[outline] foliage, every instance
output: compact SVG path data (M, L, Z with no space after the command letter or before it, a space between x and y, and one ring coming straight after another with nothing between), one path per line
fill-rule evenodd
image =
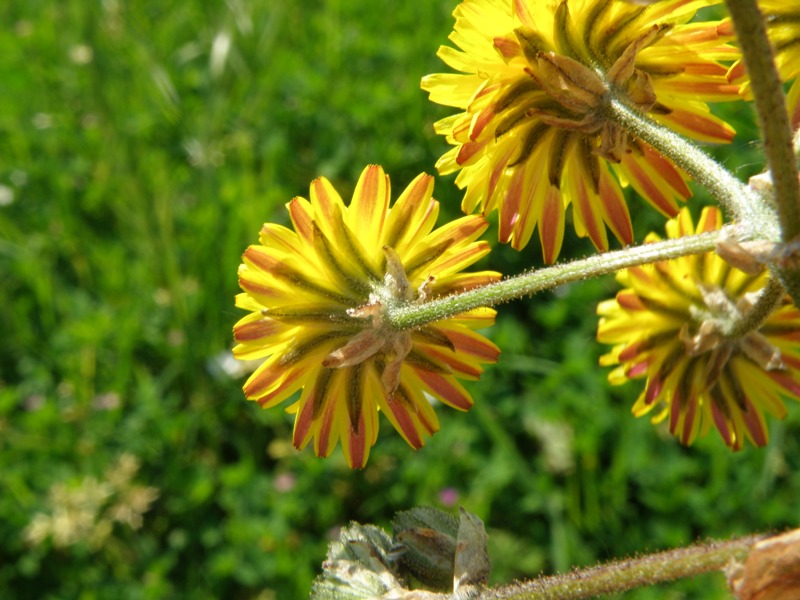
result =
M441 412L442 430L420 451L412 454L397 434L382 436L365 471L350 472L340 454L325 462L290 449L291 417L247 403L222 359L232 346L231 326L242 314L233 308L239 254L256 239L260 223L284 219L283 204L306 191L311 178L325 174L346 197L365 163L381 163L399 191L419 172L431 170L444 145L431 126L448 112L427 103L418 78L440 68L434 52L449 32L454 1L418 1L388 5L364 0L305 2L88 2L30 0L0 6L0 83L0 267L3 297L0 309L0 525L0 596L44 598L306 598L330 539L350 520L386 524L395 512L420 503L452 509L459 503L480 516L489 531L494 580L501 581L690 542L701 536L721 537L793 525L800 491L800 411L792 405L786 422L772 423L769 447L733 454L711 437L686 450L629 414L636 386L609 389L597 361L595 304L617 290L611 279L572 285L503 307L489 336L504 350L499 363L469 388L477 404L470 413ZM99 547L88 538L61 546L51 537L34 544L25 533L37 515L53 512L53 490L81 490L88 480L104 483L124 455L140 461L131 484L158 491L141 521L116 521ZM725 597L721 577L628 594L632 598ZM512 274L540 259L533 245L522 255L501 247L481 266ZM731 153L745 173L757 169L749 114L739 108L741 137ZM450 217L458 214L459 194L447 177L437 179L435 194ZM587 255L592 247L567 234L561 258Z

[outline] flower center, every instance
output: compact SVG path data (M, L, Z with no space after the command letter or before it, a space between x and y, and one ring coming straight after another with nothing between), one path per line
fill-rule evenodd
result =
M736 325L752 307L758 295L757 293L744 294L735 304L722 289L716 286L697 284L703 298L704 307L693 305L690 309L693 323L685 323L679 333L679 339L683 342L687 356L694 357L710 352L705 375L709 386L715 384L728 361L734 354L743 354L766 371L785 369L779 349L769 342L767 338L757 331L751 331L738 337L733 334Z
M610 67L593 69L573 58L547 50L547 43L533 30L523 27L515 30L516 44L504 37L495 39L495 47L510 58L514 51L510 49L516 45L528 64L524 69L528 77L521 78L496 100L493 111L501 117L495 133L498 137L535 117L543 127L553 127L570 133L583 134L586 138L584 146L588 152L616 163L637 144L620 125L608 120L605 107L610 97L618 98L643 113L660 108L649 74L635 66L636 57L640 51L655 42L669 27L665 25L653 25L649 30L628 45ZM520 163L528 158L546 129L535 125L527 133L521 145L522 149L514 164ZM551 181L557 184L561 173L551 174Z
M433 276L426 279L416 292L411 286L399 257L392 247L383 246L387 266L383 284L375 287L366 304L347 311L350 316L362 319L365 324L365 329L358 333L345 345L331 352L322 363L325 368L341 368L354 366L380 355L384 359L375 363L382 365L381 380L385 392L390 396L397 390L400 382L400 371L402 364L412 347L411 331L397 330L388 325L383 317L384 306L424 300L427 294L427 288L433 281Z

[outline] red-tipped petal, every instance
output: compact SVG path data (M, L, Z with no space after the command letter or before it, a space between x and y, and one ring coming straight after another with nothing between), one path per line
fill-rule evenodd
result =
M264 363L248 378L243 387L246 397L251 399L258 398L271 391L278 386L278 382L282 382L290 375L288 370L279 365L279 361L280 357L274 355Z
M718 230L722 224L722 216L720 211L715 207L705 207L702 212L696 228L696 233L710 232Z
M446 365L456 373L465 378L472 379L477 379L483 371L480 367L458 359L454 353L449 350L441 351L435 348L428 346L424 346L420 344L419 347L420 351L435 362Z
M370 445L369 434L365 414L362 410L359 420L359 425L357 433L348 423L346 434L342 435L342 440L344 452L349 467L355 469L360 469L365 466L369 453Z
M466 247L458 248L447 252L428 266L427 270L438 279L440 277L445 277L450 274L457 273L470 266L482 258L490 252L491 248L488 242L482 241L470 244Z
M753 405L749 398L745 398L746 410L741 412L746 426L752 437L754 444L759 447L767 444L768 438L762 414Z
M728 446L732 446L734 441L734 435L729 426L728 420L726 416L716 403L712 401L711 406L712 417L716 427L721 437Z
M538 222L540 240L545 264L553 264L560 252L564 234L564 210L560 191L556 187L551 185L548 189L544 197Z
M682 443L686 445L691 444L695 436L697 424L695 420L697 416L698 402L697 398L692 398L688 403L685 412L683 426L680 437Z
M392 414L397 425L398 430L410 446L416 449L420 448L425 444L419 433L415 424L413 416L409 411L409 407L397 398L392 398L386 403Z
M728 143L732 141L735 135L735 130L726 123L711 115L706 115L676 108L667 115L661 118L667 126L672 128L699 141L714 143Z
M524 186L525 178L525 169L519 168L514 171L499 211L499 223L498 238L501 243L508 243L511 239L521 212L521 207L523 200L523 195L529 192Z
M785 390L787 394L797 398L800 397L800 384L791 376L791 372L787 373L777 371L767 372L768 376ZM783 357L784 363L788 364L787 357Z
M488 139L477 142L471 142L463 144L460 147L456 159L457 163L462 166L466 164L486 146Z
M414 372L422 381L427 386L427 390L444 403L454 408L465 411L470 409L473 404L472 398L462 386L451 376L446 376L416 368Z
M344 204L341 198L330 182L324 177L320 177L312 181L310 188L310 199L314 212L314 222L329 240L337 240L340 236L338 231L341 226L344 209Z
M401 255L405 255L406 250L414 245L431 231L438 215L439 205L432 197L434 178L422 173L406 188L390 211L384 229L383 244L392 247Z
M616 300L620 307L630 311L643 311L647 310L646 305L642 303L641 299L638 294L631 290L626 289L617 293Z
M603 225L599 204L601 199L590 190L585 177L578 174L570 184L572 201L577 230L580 226L584 231L579 231L580 234L588 234L596 249L603 251L608 249L608 241L604 224Z
M628 208L619 185L607 169L603 169L600 179L600 197L604 211L604 218L617 239L624 245L630 245L633 241L633 232Z
M645 395L645 403L648 405L652 405L657 399L663 390L664 388L664 380L658 377L652 377L648 380Z
M310 203L306 200L302 198L296 197L286 205L295 230L300 237L309 245L313 245L313 210Z
M283 226L271 223L265 223L260 230L259 239L261 245L277 250L278 252L291 254L304 252L304 248L301 239L297 233Z
M633 365L626 370L626 374L629 378L633 378L641 376L646 374L649 367L650 363L645 361Z
M677 435L681 415L682 405L681 398L677 389L673 394L671 403L670 403L669 426L670 434Z
M390 188L388 178L381 167L377 165L370 165L364 169L357 183L350 206L347 211L347 223L350 229L356 234L356 238L366 247L371 247L379 244L389 204Z
M630 155L625 155L622 160L621 166L627 174L630 181L636 190L656 208L665 215L671 217L675 216L678 211L678 206L671 194L666 194L664 188L656 181L648 173L643 163L638 159Z
M327 389L322 411L318 418L318 429L314 441L314 448L316 456L321 457L329 457L338 442L339 433L338 428L337 418L340 418L349 423L349 419L346 415L336 414L342 412L343 408L337 400L343 392L337 380L332 386ZM334 374L333 380L337 379Z
M247 322L241 322L234 327L234 339L238 342L252 342L257 340L270 338L285 330L286 326L279 322L272 319L264 318L258 318L258 320Z
M473 357L479 361L493 363L497 361L501 350L489 340L480 334L461 327L456 328L445 326L435 328L445 334L448 339L452 342L455 349L455 354L465 354Z

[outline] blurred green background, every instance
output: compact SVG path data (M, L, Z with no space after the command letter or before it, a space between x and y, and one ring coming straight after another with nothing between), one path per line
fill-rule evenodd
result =
M0 592L1 598L82 599L199 598L305 598L337 528L353 519L387 526L394 512L423 504L454 510L460 503L486 521L497 582L695 541L797 525L800 490L800 407L792 404L788 420L771 424L770 446L733 455L712 435L686 450L658 429L629 415L638 385L610 389L597 362L595 303L617 291L612 278L568 286L502 307L491 336L505 354L471 390L478 403L468 415L439 407L442 431L414 454L386 424L365 471L350 472L338 451L327 462L290 448L291 416L246 402L228 361L232 324L242 315L232 306L240 255L266 220L287 222L283 203L307 192L310 179L325 174L347 198L359 173L368 162L384 165L398 192L420 171L430 172L446 144L432 133L432 123L450 112L429 103L418 85L423 74L445 70L434 54L451 29L455 0L422 0L394 3L353 0L288 1L14 0L0 4L0 366ZM724 109L743 134L732 149L719 150L727 164L746 177L760 167L750 109L740 104ZM624 596L637 599L724 598L723 578L717 575ZM521 254L499 247L485 264L510 274L540 263L536 243ZM459 194L449 177L436 182L445 215L458 215ZM635 200L638 238L651 227L663 231L663 220ZM564 258L588 254L589 244L568 235Z

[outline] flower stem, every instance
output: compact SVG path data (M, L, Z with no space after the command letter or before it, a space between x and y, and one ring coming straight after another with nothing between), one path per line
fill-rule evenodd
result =
M741 319L737 321L730 334L730 338L739 338L752 331L757 331L766 320L779 305L787 293L780 281L776 277L771 276L766 285L760 293L755 304Z
M778 231L771 214L745 185L693 143L657 123L644 114L629 107L619 100L611 98L606 105L607 117L623 126L627 131L651 146L681 168L706 189L724 207L733 213L737 221L748 229L742 234L750 238L765 238L773 240L778 239Z
M615 272L630 267L713 250L720 231L715 231L676 239L670 239L591 256L587 258L525 273L499 282L421 304L406 304L394 307L387 305L385 317L395 329L404 329L418 327L431 322L451 317L479 307L490 306L516 299L566 283Z
M767 33L764 19L755 0L725 0L732 19L749 77L763 138L767 165L773 181L775 202L780 223L781 239L785 244L800 236L800 184L795 153L797 139L793 140L793 133L786 107L786 102L781 81L775 65L773 52ZM796 304L800 306L800 268L778 268L779 277Z
M740 560L746 557L754 544L765 536L752 535L728 541L714 541L660 553L638 557L567 574L547 577L502 587L491 590L479 597L483 599L501 600L573 600L626 591L633 588L684 578L722 569L732 560Z
M725 0L732 19L749 77L764 142L764 149L769 169L772 175L783 241L788 242L800 234L800 185L793 149L793 133L789 120L782 84L774 62L774 57L763 17L755 0Z

